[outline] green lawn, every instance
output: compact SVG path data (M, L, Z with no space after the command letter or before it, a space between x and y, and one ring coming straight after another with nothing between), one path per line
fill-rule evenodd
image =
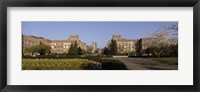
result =
M145 58L148 59L153 60L165 63L172 65L178 65L178 58L176 57L170 57L164 58L160 57L162 58Z
M96 62L83 59L22 59L22 70L88 70L99 69L99 63Z

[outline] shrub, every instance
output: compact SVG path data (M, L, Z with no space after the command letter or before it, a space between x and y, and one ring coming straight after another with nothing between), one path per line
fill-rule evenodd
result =
M101 58L112 58L114 56L112 55L96 55L99 56Z
M22 62L22 69L25 70L92 70L101 69L100 65L101 64L93 61L84 60L80 59L60 59L62 60L54 59L23 59Z
M102 69L105 70L127 70L127 69L126 65L119 60L111 59L103 59L100 61L102 64Z
M101 59L99 56L85 56L83 57L82 58L82 59L86 59L99 62Z
M23 59L81 59L82 58L81 55L59 55L53 54L55 55L43 55L32 57L34 56L23 56Z
M31 54L35 53L39 53L41 55L49 54L50 52L51 47L46 45L43 45L41 42L40 45L33 46L29 48L25 48L25 53L33 53Z

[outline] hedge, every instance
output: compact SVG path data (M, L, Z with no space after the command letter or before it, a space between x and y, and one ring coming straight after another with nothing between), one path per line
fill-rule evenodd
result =
M111 59L101 59L100 63L102 64L102 70L127 70L127 69L126 65L119 60Z

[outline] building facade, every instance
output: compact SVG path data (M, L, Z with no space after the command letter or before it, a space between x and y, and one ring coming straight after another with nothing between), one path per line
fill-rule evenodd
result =
M67 53L68 52L70 47L72 43L67 40L52 40L51 43L50 47L51 45L51 53L55 53L60 54Z
M116 41L117 45L117 49L119 54L126 53L130 53L135 52L135 41L137 40L131 39L126 39L124 38L120 35L113 35L112 38L112 40ZM111 41L109 41L107 45L108 48Z
M92 42L92 44L90 45L88 45L87 50L88 53L96 53L98 51L97 44L96 42Z
M38 45L42 44L46 45L50 45L50 43L51 41L42 37L30 36L22 35L22 49L23 53L26 47L27 48Z
M92 48L92 53L96 53L94 52L97 51L97 43L96 42L92 42L91 46Z
M27 48L34 46L39 45L41 44L46 45L51 47L51 53L55 53L60 54L68 53L69 49L71 45L72 44L76 42L77 42L78 46L79 47L85 51L87 50L87 46L86 43L85 43L80 40L78 35L73 35L69 36L69 39L65 40L51 40L40 37L32 36L28 36L24 35L22 36L23 42L22 40L23 53L26 47Z
M154 38L141 38L138 40L137 41L135 45L136 45L136 51L137 53L141 53L141 51L146 49L150 47L151 47L151 46L153 39L156 39Z
M76 41L78 46L79 47L84 51L90 53L102 52L102 50L101 50L97 47L97 43L93 41L91 45L88 45L80 40L78 35L70 35L68 39L66 40L52 40L46 39L42 37L31 36L23 35L22 36L22 48L23 54L26 47L27 48L34 46L39 45L41 44L46 45L51 47L51 53L63 54L68 53L69 50L71 46L72 43L73 45ZM146 49L152 46L150 46L153 42L151 41L154 41L155 42L155 38L149 38L131 39L126 39L124 38L120 35L113 35L111 40L109 40L106 46L108 49L112 40L116 41L118 53L121 54L139 53L141 53L141 51ZM178 39L176 38L172 39L169 41L173 44L171 45L178 44ZM160 40L158 39L156 39L156 40Z
M171 38L166 41L167 40L163 41L160 39L156 38L152 38L148 37L149 38L140 38L136 43L136 52L144 55L147 55L146 52L144 52L142 51L148 49L146 48L154 47L159 46L157 47L162 46L171 46L178 45L178 38Z
M51 52L54 53L60 54L67 53L68 53L69 49L71 46L71 44L75 44L73 43L77 42L78 46L79 47L83 50L86 51L87 50L87 46L86 43L85 43L80 40L78 35L71 35L70 34L69 39L65 40L52 40L51 43Z
M134 54L141 53L141 51L146 49L150 47L152 46L150 46L154 38L148 38L132 39L126 39L124 38L120 35L114 35L113 34L112 39L108 41L108 42L106 46L107 47L109 48L109 46L111 42L111 40L114 40L116 41L117 45L118 53L121 54L128 54L132 53L130 54L136 53Z

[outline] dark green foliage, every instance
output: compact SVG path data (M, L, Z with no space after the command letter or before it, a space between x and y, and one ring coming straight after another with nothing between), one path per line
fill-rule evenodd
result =
M144 49L139 52L142 54L146 54L148 50L149 49Z
M102 70L127 70L127 68L125 64L118 60L110 59L102 59L101 62L102 66Z
M100 61L100 56L88 56L74 55L46 55L42 56L34 56L36 57L28 56L23 56L23 59L86 59L94 61Z
M102 68L101 67L101 63L97 63L96 61L96 64L92 63L85 63L81 64L81 67L79 68L86 70L101 70Z
M117 44L115 40L111 40L111 42L108 49L106 46L103 51L103 54L106 55L117 55L118 53L117 48Z
M77 51L78 47L78 45L76 41L75 42L71 44L70 49L69 47L68 55L78 55Z
M170 55L178 57L178 45L173 45L172 47L171 45L172 53L170 53Z
M150 55L151 53L154 57L156 55L155 51L156 52L158 48L154 47L150 47L144 50L142 50L142 54L146 54Z
M163 49L163 53L162 51L161 56L169 56L171 52L172 53L173 53L173 49L172 51L171 46L165 46Z
M35 57L29 56L23 56L23 59L79 59L83 58L79 55L60 55L52 54L54 55L50 55L36 56Z
M83 50L79 47L78 46L77 53L79 55L83 55Z
M128 55L132 55L137 54L133 51L132 51L128 53Z
M111 40L110 49L111 54L113 55L117 55L118 54L117 47L117 42L115 40Z
M74 46L75 45L71 44L68 52L68 55L72 55L73 54L73 50Z
M43 44L39 45L33 46L29 48L28 48L25 49L26 54L27 53L33 53L31 54L35 53L39 53L41 55L49 54L50 52L51 47L46 45L41 45Z
M106 55L111 55L111 52L106 46L103 51L103 54Z
M85 50L84 52L80 47L79 48L77 42L75 40L75 42L71 44L70 49L69 47L68 55L81 55L85 54Z
M159 56L163 57L163 56L167 57L171 56L175 57L173 56L177 57L178 55L178 45L173 45L169 46L165 46L161 48L153 47L150 47L146 49L141 51L141 54L149 54L147 55L152 54L152 56L158 56L156 52L157 52L161 51L159 50L162 49L162 50Z
M82 59L86 59L99 62L101 60L100 56L85 56L83 57L82 58Z
M113 58L113 55L97 55L98 57L103 58Z
M76 41L75 41L73 50L74 54L74 55L78 55L77 51L78 47L78 45Z

